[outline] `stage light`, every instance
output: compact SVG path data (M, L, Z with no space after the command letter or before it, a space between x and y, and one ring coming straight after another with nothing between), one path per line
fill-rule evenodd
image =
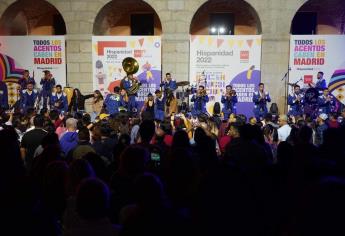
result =
M216 27L212 27L211 29L211 33L216 33L217 32L217 28Z
M219 33L222 34L224 34L226 29L224 27L220 27L219 29Z

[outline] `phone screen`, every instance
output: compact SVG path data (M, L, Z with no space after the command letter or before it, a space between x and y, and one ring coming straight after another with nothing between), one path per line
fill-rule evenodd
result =
M151 160L156 162L160 162L160 157L159 153L152 152L151 155Z

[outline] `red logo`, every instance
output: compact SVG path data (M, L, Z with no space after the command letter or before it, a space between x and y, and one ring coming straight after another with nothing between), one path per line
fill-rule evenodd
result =
M313 75L304 75L304 84L309 84L313 82Z
M142 57L145 51L146 50L134 50L134 56L135 58L139 58Z
M240 60L249 60L249 51L240 51Z

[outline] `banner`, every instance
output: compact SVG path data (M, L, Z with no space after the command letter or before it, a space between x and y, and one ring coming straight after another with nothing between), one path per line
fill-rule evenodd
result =
M44 76L43 71L48 69L56 80L56 84L61 84L62 86L66 86L66 72L65 49L65 36L0 36L0 80L11 81L15 82L22 77L22 72L26 69L30 71L30 76L35 79L37 87L40 88L40 79Z
M149 92L153 93L160 88L161 78L161 36L93 36L92 39L93 73L93 88L96 90L100 90L103 94L107 94L113 91L114 87L119 86L121 81L126 75L126 74L122 67L122 61L127 57L133 57L139 62L139 71L133 76L137 77L142 84L138 93L137 101L141 107Z
M345 35L291 35L290 40L290 60L289 67L290 65L289 82L292 83L298 83L302 88L306 89L310 88L308 84L312 82L316 83L317 79L317 73L320 71L324 72L324 78L331 93L335 97L342 103L345 104L345 59L344 55L345 49ZM291 87L289 91L293 91Z
M261 35L255 35L238 36L224 35L214 36L206 35L191 35L190 40L190 81L193 86L205 85L210 101L207 105L208 112L212 114L214 103L221 101L221 96L225 93L226 85L231 84L236 91L238 99L237 108L237 114L243 114L248 117L253 116L253 104L252 100L254 91L256 91L261 79L260 65L261 61Z

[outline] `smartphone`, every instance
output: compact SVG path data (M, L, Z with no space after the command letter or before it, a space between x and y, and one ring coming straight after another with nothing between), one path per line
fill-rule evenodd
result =
M160 162L160 154L155 152L152 152L151 155L151 160L155 162Z

